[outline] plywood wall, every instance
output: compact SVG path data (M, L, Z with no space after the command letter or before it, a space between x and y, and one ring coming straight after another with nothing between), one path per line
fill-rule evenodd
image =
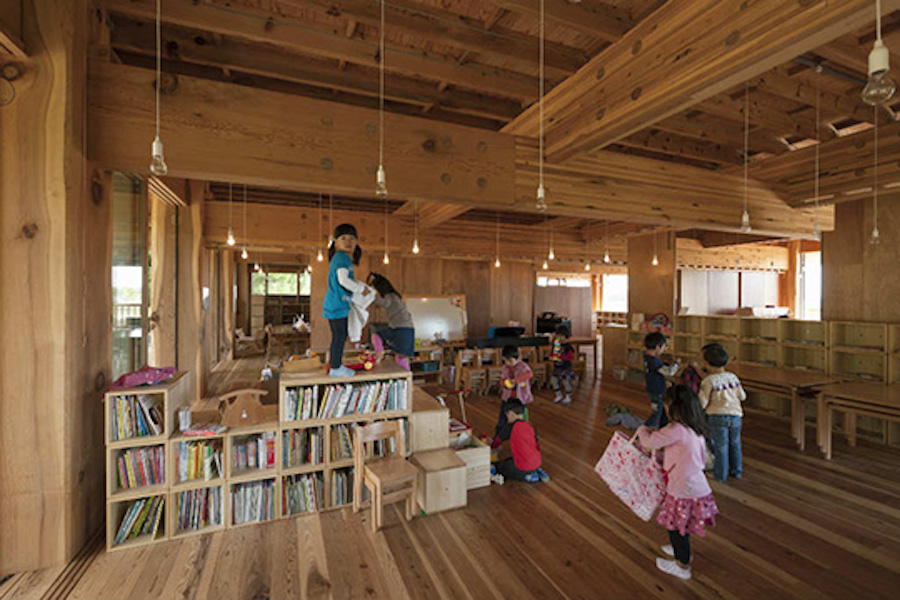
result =
M897 275L897 259L900 254L900 203L893 201L881 201L878 212L881 244L871 245L869 241L873 223L872 200L843 203L836 206L835 231L825 233L823 244L823 320L842 320L900 322L900 279Z
M652 234L630 237L628 244L629 306L629 312L651 315L660 312L667 314L670 318L674 315L675 299L675 282L676 256L673 232L663 232ZM652 265L652 258L656 251L659 265Z
M572 335L576 337L585 337L591 335L591 313L592 293L590 287L579 288L559 287L535 287L535 313L539 314L548 311L570 318L572 323Z

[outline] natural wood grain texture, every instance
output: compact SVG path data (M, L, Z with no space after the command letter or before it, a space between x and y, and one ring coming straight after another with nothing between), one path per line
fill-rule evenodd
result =
M703 247L697 240L682 238L677 238L676 243L677 254L676 259L679 267L704 267L733 268L775 270L783 271L789 267L788 250L783 246L752 244L712 247Z
M204 388L203 367L201 359L201 349L203 344L200 260L203 233L202 228L205 187L202 182L190 181L186 188L187 208L179 208L176 215L178 234L178 264L177 275L178 279L177 336L177 368L195 374L190 383L192 392L189 396L198 401Z
M547 22L579 30L607 41L617 41L634 23L626 14L607 3L594 2L573 4L562 0L547 0L545 4L545 18ZM512 11L535 16L539 15L539 9L537 4L526 0L491 0L497 5Z
M672 319L674 315L676 288L676 249L674 232L664 232L630 237L628 241L628 273L629 313L645 313L648 317L661 311ZM652 259L655 254L658 260L658 265L652 265Z
M534 291L535 316L548 311L570 318L572 326L571 335L581 337L591 335L591 293L590 288L574 288L540 287L535 286Z
M545 97L546 116L551 125L547 133L547 155L553 161L565 160L586 149L603 147L730 88L791 58L864 25L871 20L871 3L860 0L808 5L771 0L749 4L727 3L667 2ZM535 135L538 112L532 107L505 129L520 135ZM602 67L605 71L601 79L596 76ZM886 10L894 10L899 4L886 6ZM597 118L598 110L603 110L602 118Z
M148 192L148 202L150 206L149 229L149 250L152 257L150 279L151 284L149 313L150 327L150 337L148 347L148 364L156 366L175 365L176 343L176 295L177 280L175 276L176 270L176 223L178 209L164 202L152 192Z

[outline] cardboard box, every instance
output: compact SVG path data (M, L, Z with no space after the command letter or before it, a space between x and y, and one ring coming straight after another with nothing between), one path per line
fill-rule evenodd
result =
M463 507L467 504L466 471L466 464L450 447L413 454L411 460L419 469L417 484L417 501L421 509L427 514Z

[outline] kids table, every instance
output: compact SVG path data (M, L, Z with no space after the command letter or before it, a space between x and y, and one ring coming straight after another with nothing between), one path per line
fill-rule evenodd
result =
M835 412L843 412L847 414L847 430L843 433L847 435L849 446L856 446L856 418L860 415L870 416L892 421L900 421L900 384L888 385L865 382L846 382L825 386L822 391L822 401L824 405L823 417L818 427L825 457L829 461L832 457L832 432Z

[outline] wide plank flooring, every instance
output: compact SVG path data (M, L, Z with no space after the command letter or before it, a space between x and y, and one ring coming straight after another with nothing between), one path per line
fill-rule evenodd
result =
M863 442L855 449L836 439L834 461L826 462L812 448L801 454L791 442L788 422L751 413L744 419L744 479L712 486L722 515L707 537L694 540L694 579L686 583L656 571L654 560L667 535L657 524L642 522L612 495L592 469L614 430L605 426L604 406L612 402L628 405L639 416L649 412L643 394L617 385L584 383L571 406L553 405L549 392L538 392L531 412L552 481L547 484L510 483L469 492L467 508L406 522L395 507L386 510L385 526L377 535L370 532L367 512L356 515L347 509L108 554L97 536L68 567L15 575L0 586L0 598L156 599L201 598L257 600L291 598L479 599L488 598L673 598L896 598L900 584L900 450ZM477 431L491 431L498 412L498 397L473 398L466 407ZM259 362L245 359L215 372L211 384L223 386L258 374Z

